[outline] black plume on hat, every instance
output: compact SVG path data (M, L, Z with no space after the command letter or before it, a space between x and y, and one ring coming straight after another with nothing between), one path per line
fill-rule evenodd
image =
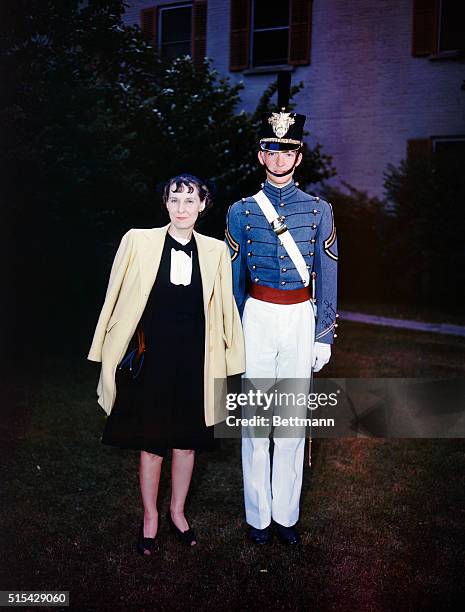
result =
M300 114L286 112L289 103L291 80L291 74L288 70L278 73L277 84L279 113L266 113L263 117L260 132L260 146L261 150L278 151L295 150L300 148L303 143L303 130L306 117Z
M279 110L287 109L289 102L290 97L291 77L291 72L289 71L278 72L277 82L278 104Z

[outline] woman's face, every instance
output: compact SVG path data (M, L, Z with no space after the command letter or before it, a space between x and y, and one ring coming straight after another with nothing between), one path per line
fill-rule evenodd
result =
M172 226L179 230L192 230L200 212L204 209L205 201L201 201L196 186L190 184L192 191L184 184L181 185L181 191L176 191L177 188L174 182L170 187L168 198L166 204Z

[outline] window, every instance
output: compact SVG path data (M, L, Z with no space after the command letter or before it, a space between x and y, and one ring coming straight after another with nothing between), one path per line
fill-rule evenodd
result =
M456 136L452 137L441 137L433 138L433 151L442 156L452 157L465 159L465 136Z
M465 39L465 29L463 15L463 0L440 0L439 5L439 15L438 52L457 51L464 49Z
M144 38L154 47L158 49L163 57L169 61L179 56L186 55L191 55L195 63L201 63L206 55L207 17L207 0L194 0L193 1L142 9L140 17L141 28Z
M453 57L461 55L465 47L465 22L462 18L463 6L463 0L414 0L412 56L419 57L431 55L441 57Z
M408 140L407 145L407 159L417 159L431 156L433 153L442 157L452 158L465 160L465 135L457 135L453 136L434 136L430 138Z
M306 65L310 62L312 0L281 0L272 4L267 0L230 0L231 4L230 31L230 71L238 71L250 68L265 69L273 66Z
M252 38L251 42L252 52L252 66L263 66L287 64L288 60L289 34L289 0L281 0L274 5L270 11L270 5L268 0L254 0L252 3Z
M159 48L162 56L166 59L171 60L182 55L191 55L192 27L192 4L187 5L165 6L159 7L158 34Z

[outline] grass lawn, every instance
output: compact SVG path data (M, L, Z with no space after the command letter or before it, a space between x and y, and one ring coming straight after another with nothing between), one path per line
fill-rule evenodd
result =
M305 468L300 523L303 544L297 549L284 548L276 539L268 547L256 548L245 540L239 441L226 440L221 451L198 457L187 513L199 536L199 546L187 550L174 540L162 520L155 557L148 559L137 556L134 547L141 510L137 477L138 453L103 447L99 442L105 415L94 400L98 367L83 361L44 361L40 381L18 386L11 379L3 384L4 413L1 428L1 590L69 590L71 607L80 610L261 610L452 610L463 596L465 556L465 443L461 440L404 440L352 439L315 441L312 470ZM325 375L335 377L465 377L465 339L342 323L339 341ZM165 463L159 511L163 517L169 502L169 462Z

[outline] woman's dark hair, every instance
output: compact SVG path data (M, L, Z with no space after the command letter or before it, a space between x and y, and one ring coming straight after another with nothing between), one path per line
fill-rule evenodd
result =
M173 192L181 192L186 186L189 193L194 192L194 186L197 190L200 200L205 202L204 210L199 213L199 217L202 217L213 204L211 190L208 185L197 177L188 173L178 175L170 179L165 185L163 189L163 205L166 206L170 191L173 184L177 185Z

